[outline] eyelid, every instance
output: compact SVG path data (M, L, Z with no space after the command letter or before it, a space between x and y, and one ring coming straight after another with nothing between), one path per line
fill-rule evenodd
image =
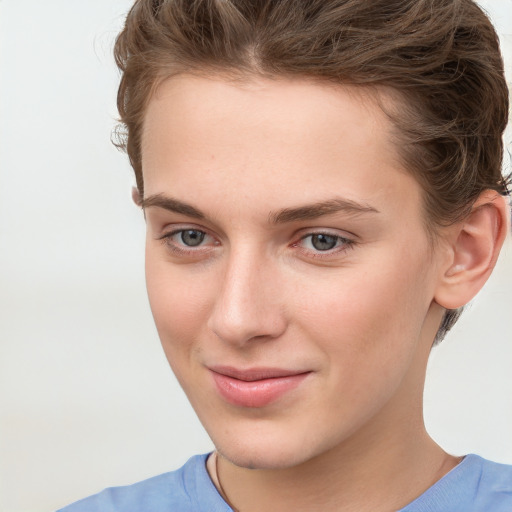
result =
M320 226L313 226L298 230L295 236L298 238L303 238L307 236L318 234L323 234L325 235L339 237L344 239L357 241L359 238L359 236L352 232L344 229L324 227Z
M191 223L182 222L180 223L175 223L167 225L162 228L158 230L161 234L156 235L155 238L159 240L176 234L185 231L191 230L195 231L199 231L210 237L216 238L208 229L203 226L198 225Z
M347 243L355 243L355 240L339 234L335 234L330 232L324 231L314 231L316 232L311 232L301 236L300 237L298 241L300 242L301 241L314 236L322 235L340 240Z

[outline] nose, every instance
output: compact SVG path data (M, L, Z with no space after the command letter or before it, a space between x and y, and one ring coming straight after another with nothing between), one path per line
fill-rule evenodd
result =
M246 250L233 253L225 263L224 271L219 278L219 292L217 296L208 321L208 326L219 338L228 343L238 346L242 346L248 342L257 339L270 339L279 337L286 329L287 322L285 316L284 305L280 301L278 270L276 266L255 251Z

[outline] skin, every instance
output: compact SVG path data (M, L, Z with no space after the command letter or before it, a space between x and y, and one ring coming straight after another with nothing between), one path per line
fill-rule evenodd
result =
M425 228L420 185L400 166L396 148L391 142L391 125L368 93L346 87L334 87L302 80L256 78L236 83L221 77L178 76L163 82L149 102L144 125L142 154L145 194L141 201L147 220L146 267L148 293L156 325L169 363L220 454L218 469L226 497L238 510L323 511L395 511L413 500L458 463L427 436L422 418L422 395L428 354L445 309L436 300L437 293L446 293L446 275L454 260L453 246L442 240L432 248ZM263 408L232 405L218 393L210 369L218 364L239 368L274 367L309 373L297 387ZM290 215L290 209L342 200L352 206L306 218L303 210ZM328 234L335 248L319 251L311 235ZM204 237L198 246L187 246L181 235L184 229ZM208 466L214 482L218 483L211 459Z

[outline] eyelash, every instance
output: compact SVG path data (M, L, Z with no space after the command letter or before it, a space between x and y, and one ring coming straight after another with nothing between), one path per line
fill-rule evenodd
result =
M319 259L332 257L353 248L356 243L355 241L335 234L324 231L310 232L300 237L299 241L291 244L292 247L297 248L311 258ZM213 237L206 232L202 230L191 227L174 230L165 234L158 238L168 249L179 256L196 255L206 252L205 249L201 249L202 245L198 245L197 248L184 248L190 246L182 245L180 248L176 243L172 242L172 238L177 235L182 234L187 231L194 231L198 233L202 233L204 237ZM334 238L338 245L330 249L324 251L318 250L306 250L300 247L300 243L315 236L323 236ZM219 245L217 241L214 245Z

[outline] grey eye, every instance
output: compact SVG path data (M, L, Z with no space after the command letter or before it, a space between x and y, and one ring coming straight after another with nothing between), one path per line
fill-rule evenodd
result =
M194 247L200 245L203 241L205 237L205 233L201 231L197 230L182 230L180 237L182 242L187 246Z
M311 243L314 248L319 251L326 251L332 249L337 245L338 237L324 234L316 234L311 236Z

